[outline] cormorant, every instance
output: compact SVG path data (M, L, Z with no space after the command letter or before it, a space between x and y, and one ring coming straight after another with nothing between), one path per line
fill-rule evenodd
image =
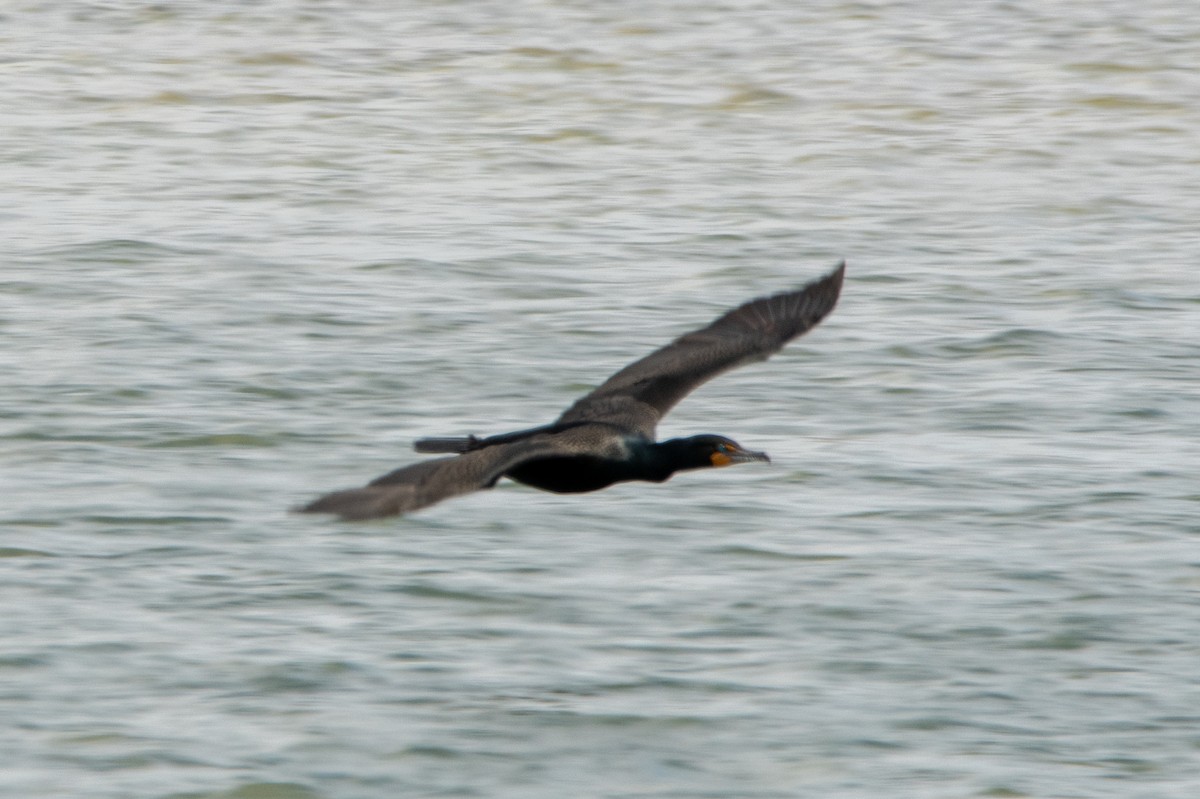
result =
M842 261L832 272L800 289L753 300L731 310L706 327L691 332L621 370L576 402L551 425L487 437L426 438L414 442L417 452L455 454L406 466L375 479L364 487L331 492L300 508L300 512L332 513L350 521L407 513L457 495L492 487L502 476L547 491L567 493L594 491L623 480L666 481L675 471L770 460L765 453L750 451L726 437L708 434L655 442L656 423L690 391L724 371L771 356L790 341L813 327L834 308L842 285L845 265Z

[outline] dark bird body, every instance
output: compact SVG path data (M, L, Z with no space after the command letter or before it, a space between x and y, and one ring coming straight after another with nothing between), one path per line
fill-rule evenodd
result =
M728 438L708 434L655 442L656 424L676 403L702 383L730 369L768 357L814 326L832 310L840 294L845 265L800 289L751 301L731 310L706 327L693 331L621 370L575 403L551 425L483 438L473 436L420 439L414 445L418 452L452 454L399 468L360 488L332 492L299 509L304 512L333 513L345 519L368 519L413 511L451 497L494 486L502 476L549 492L572 493L594 491L619 482L637 480L662 483L677 471L769 460L765 453L748 451Z

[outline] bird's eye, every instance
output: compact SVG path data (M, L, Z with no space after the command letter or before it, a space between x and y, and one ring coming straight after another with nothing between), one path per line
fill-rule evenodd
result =
M728 448L726 444L722 443L718 443L716 446L716 450L723 453L727 452Z

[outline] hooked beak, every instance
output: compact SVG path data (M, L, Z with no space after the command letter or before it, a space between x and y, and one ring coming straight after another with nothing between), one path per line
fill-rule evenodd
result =
M764 452L759 452L739 449L739 450L729 453L731 463L741 463L759 461L770 463L770 457Z

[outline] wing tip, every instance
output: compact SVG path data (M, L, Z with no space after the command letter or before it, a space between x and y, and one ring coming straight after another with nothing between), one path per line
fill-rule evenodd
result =
M823 277L816 280L810 285L818 285L827 284L839 293L843 282L847 264L847 260L843 259L832 270Z
M335 515L344 521L360 521L396 515L401 512L399 508L387 491L376 487L367 487L335 491L324 495L304 505L294 508L293 512L298 513Z
M817 310L817 322L831 312L838 302L842 288L847 264L846 260L842 259L833 270L822 277L816 279L805 285L799 292L802 297L810 297L819 302L821 307Z

